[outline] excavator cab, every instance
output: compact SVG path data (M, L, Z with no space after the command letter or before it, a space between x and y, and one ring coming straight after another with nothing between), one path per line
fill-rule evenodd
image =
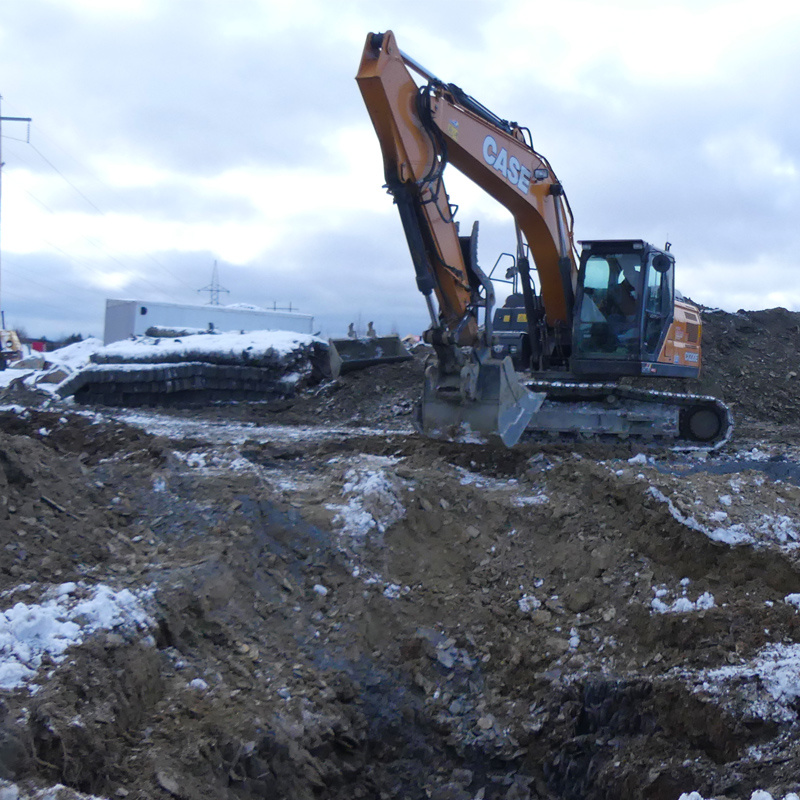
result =
M669 340L675 316L674 258L668 251L659 249L641 240L581 241L582 247L573 328L571 368L575 374L595 378L642 374L654 374L678 377L697 377L699 363L684 363L684 351L676 348L676 343Z

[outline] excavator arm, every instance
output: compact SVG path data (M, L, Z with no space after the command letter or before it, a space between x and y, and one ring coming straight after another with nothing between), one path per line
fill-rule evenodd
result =
M446 87L431 86L427 98L431 108L433 121L447 136L447 159L459 170L509 210L528 245L540 279L542 297L550 326L570 323L577 269L572 241L572 221L561 188L549 164L526 143L522 129L502 120L494 118L452 84Z
M435 347L439 362L427 370L418 424L427 435L453 439L466 432L498 436L507 445L514 444L545 397L528 391L518 380L510 360L492 358L492 312L494 292L491 280L480 269L477 258L477 223L470 237L460 236L443 180L443 171L449 162L510 210L517 227L517 261L530 320L535 316L527 253L533 257L539 276L548 326L568 339L577 270L572 239L572 220L559 183L549 165L526 141L523 129L498 118L453 84L446 84L401 51L391 32L368 35L356 78L382 148L386 187L395 199L409 246L419 289L426 299L432 324L423 337ZM423 80L419 86L412 76L412 70Z
M482 280L472 274L476 265L464 261L442 176L445 166L450 163L510 211L534 261L538 273L548 326L569 329L577 272L572 235L572 219L561 186L548 162L527 143L523 129L498 117L454 85L444 83L400 50L392 33L368 35L357 80L382 147L386 184L398 205L417 274L418 286L427 297L433 289L439 302L440 318L431 321L451 330L460 323L469 306L475 304L473 289ZM469 324L465 343L475 343L476 328ZM518 258L525 259L523 243L519 237ZM412 70L425 81L420 87L412 77Z
M420 289L428 304L431 323L423 338L435 348L438 363L427 368L418 427L429 436L459 439L464 432L492 435L513 446L528 424L532 430L674 437L716 446L731 434L729 410L713 398L630 391L612 382L626 376L697 377L700 366L700 321L698 309L678 299L674 287L674 256L641 240L584 240L579 262L573 244L572 215L560 182L546 159L534 150L528 130L497 116L453 84L445 83L400 50L392 32L368 35L356 78L381 145L386 185L399 210ZM477 226L470 236L460 236L442 177L449 163L509 210L516 226L516 269L524 297L514 291L493 321L493 284L477 264ZM511 357L520 369L535 372L537 393L519 383ZM530 257L538 273L539 293L530 277Z
M422 92L413 79L391 33L369 35L357 79L381 145L386 186L395 199L409 246L419 288L428 303L432 327L453 334L458 330L458 344L470 345L478 344L478 327L474 316L468 313L474 297L457 229L442 178L444 165L440 157L440 133L425 128L420 119ZM438 315L432 301L432 292L438 301ZM472 317L462 324L465 316Z

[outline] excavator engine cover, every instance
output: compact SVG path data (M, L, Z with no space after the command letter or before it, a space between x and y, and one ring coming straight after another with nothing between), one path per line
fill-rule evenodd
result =
M421 433L431 438L462 442L492 440L498 440L508 448L516 444L534 413L540 409L546 394L531 392L521 384L508 357L501 361L493 358L481 358L473 354L473 358L461 368L460 374L442 377L437 364L428 365L416 423Z

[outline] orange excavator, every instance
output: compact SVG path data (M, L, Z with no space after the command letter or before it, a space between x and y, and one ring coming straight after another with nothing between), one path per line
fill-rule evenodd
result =
M573 238L573 218L564 190L547 160L534 149L529 129L499 117L457 86L443 81L400 50L392 32L368 34L356 78L381 146L386 186L398 208L420 290L426 300L431 323L423 338L435 349L436 361L427 368L418 417L419 428L428 436L464 441L497 438L511 447L528 431L657 438L693 446L714 447L729 439L733 424L727 407L712 397L653 391L628 385L619 379L636 375L697 378L701 364L699 309L683 300L674 288L675 260L667 245L663 250L641 240L582 241L579 257ZM449 163L508 209L515 223L515 250L504 280L513 287L503 306L495 309L495 279L477 264L477 221L469 235L461 235L442 175Z

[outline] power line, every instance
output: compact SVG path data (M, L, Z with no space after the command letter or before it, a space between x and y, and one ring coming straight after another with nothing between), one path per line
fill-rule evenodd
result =
M159 287L138 275L134 267L122 262L112 254L105 250L101 244L97 241L84 236L79 237L86 243L99 250L110 260L118 265L128 272L136 276L130 283L141 283L146 285L158 292L163 292L163 288ZM43 237L40 241L49 247L65 256L67 260L83 266L91 271L101 275L104 274L102 270L74 256ZM30 192L26 190L23 190L29 197L51 215L56 216L56 212L51 209L42 201Z
M79 188L46 156L31 141L25 141L30 147L48 167L52 169L61 179L97 213L104 217L109 215L101 208L83 191ZM50 137L45 136L38 125L34 129L53 143L77 164L102 185L111 191L116 192L110 185L103 181L91 170L62 147ZM178 275L149 253L143 253L142 257L146 258L154 263L165 273L169 275L178 283L188 289L193 288ZM112 255L98 243L87 238L81 237L86 241L102 251L113 261L125 269L135 272L136 268L123 263L120 259ZM164 293L163 287L159 287L138 276L135 282L142 282L160 293ZM49 208L40 200L30 193L25 192L50 213L55 216L56 212ZM117 192L117 195L126 207L132 211L135 210ZM31 162L17 155L23 161L32 167ZM172 294L172 299L177 301L176 297Z
M68 151L54 139L46 134L39 125L35 125L35 130L47 139L100 184L117 196L123 204L131 211L136 211L116 189L103 180L99 175ZM106 213L95 205L88 197L67 180L63 173L54 166L38 149L34 148L35 152L65 180L92 207L102 215ZM188 284L150 253L143 253L144 257L150 260L187 288L191 288Z
M102 243L97 240L84 236L80 236L82 241L101 252L110 260L132 275L130 283L146 285L156 292L168 294L174 301L178 300L163 288L149 281L138 273L136 266L124 262L106 249ZM80 259L64 250L46 239L41 237L40 241L49 247L65 256L67 260L84 267L97 274L103 274L102 269L94 266L84 260ZM57 212L51 208L42 200L26 189L21 190L45 211L52 216L57 216ZM179 279L173 273L172 277Z
M29 146L38 154L40 158L58 174L80 197L84 199L89 206L102 215L105 213L94 203L79 189L47 158L44 155L34 144L29 142Z

